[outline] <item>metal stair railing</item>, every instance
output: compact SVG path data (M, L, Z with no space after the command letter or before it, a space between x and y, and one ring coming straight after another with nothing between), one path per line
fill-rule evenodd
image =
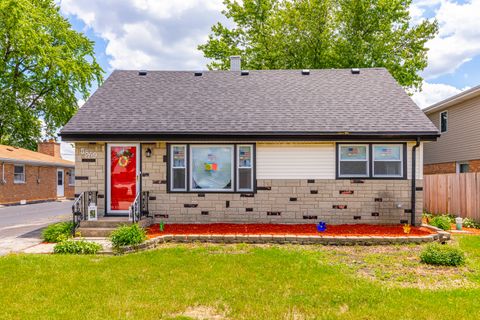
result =
M73 225L72 232L72 236L75 236L76 231L79 226L82 220L87 220L88 210L89 205L93 203L97 204L98 195L98 191L86 191L79 194L79 195L75 200L72 206L72 219Z
M138 192L134 200L129 209L129 219L134 223L136 223L140 221L143 217L148 216L149 212L149 191Z

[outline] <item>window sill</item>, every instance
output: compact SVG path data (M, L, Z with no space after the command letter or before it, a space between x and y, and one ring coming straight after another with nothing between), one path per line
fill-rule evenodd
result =
M361 180L407 180L407 177L336 177L336 180L356 180L354 179Z
M26 182L25 181L21 182L15 182L14 180L14 184L26 184Z

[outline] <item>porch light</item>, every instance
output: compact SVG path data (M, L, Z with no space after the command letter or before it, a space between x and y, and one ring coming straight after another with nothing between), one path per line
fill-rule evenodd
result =
M146 153L146 157L149 158L150 158L152 154L152 150L149 148L147 148Z

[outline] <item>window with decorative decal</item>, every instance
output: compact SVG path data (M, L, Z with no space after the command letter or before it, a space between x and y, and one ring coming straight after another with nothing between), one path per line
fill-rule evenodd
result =
M237 189L240 191L253 191L253 179L254 181L253 172L253 145L238 145L237 172Z
M190 163L190 190L195 191L234 191L233 178L234 156L234 147L230 145L190 145L190 152L191 156Z
M170 187L172 191L186 191L187 187L186 179L187 179L186 167L187 163L186 154L186 145L171 145L171 157L170 161L171 165L170 177L171 175Z
M369 146L365 144L352 144L350 145L340 145L338 149L338 177L369 177Z
M176 192L248 192L254 192L254 146L251 144L186 144L182 145L170 145L169 150L170 154L169 165L170 174L169 191Z
M337 166L337 178L360 178L383 179L406 179L406 160L405 156L406 150L406 143L368 143L358 144L338 143Z
M25 183L25 166L23 165L14 165L14 183Z
M373 177L403 177L403 145L398 145L386 144L384 145L373 145Z

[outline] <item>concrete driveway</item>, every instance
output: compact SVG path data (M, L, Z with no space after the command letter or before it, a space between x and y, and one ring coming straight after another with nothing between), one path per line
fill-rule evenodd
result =
M41 241L41 232L44 227L55 222L64 221L71 219L71 207L74 201L63 201L59 202L49 202L19 206L0 207L0 256L12 252L19 252L24 250L37 244Z

